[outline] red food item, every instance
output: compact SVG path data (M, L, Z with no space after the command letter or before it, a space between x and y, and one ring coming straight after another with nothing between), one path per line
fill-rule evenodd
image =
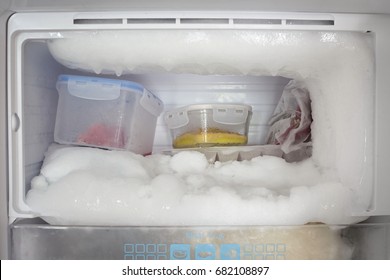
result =
M99 124L93 124L85 133L81 134L78 138L79 143L91 145L96 146L108 147L119 148L124 148L125 145L123 128L110 126L103 124L97 123Z

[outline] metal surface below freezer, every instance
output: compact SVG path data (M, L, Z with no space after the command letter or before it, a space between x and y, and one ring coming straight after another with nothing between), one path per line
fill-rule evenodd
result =
M390 223L367 223L352 225L341 225L330 226L322 224L312 224L300 226L277 226L211 227L135 227L100 227L72 226L50 226L37 219L30 220L26 219L11 225L13 259L90 259L165 260L194 259L198 260L217 259L225 260L254 259L389 259L388 250L390 243L389 233Z

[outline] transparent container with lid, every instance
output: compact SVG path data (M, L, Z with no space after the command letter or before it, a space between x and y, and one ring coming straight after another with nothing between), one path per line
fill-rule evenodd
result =
M141 154L150 154L152 150L157 118L163 110L163 103L159 98L139 84L129 81L94 77L67 75L60 75L57 82L57 87L59 94L59 98L54 135L54 140L58 143L132 151Z
M248 134L249 122L252 114L252 110L251 106L242 104L196 104L174 109L166 112L164 116L164 119L171 132L173 141L171 145L175 148L189 148L200 147L223 146L227 146L246 145L248 141Z

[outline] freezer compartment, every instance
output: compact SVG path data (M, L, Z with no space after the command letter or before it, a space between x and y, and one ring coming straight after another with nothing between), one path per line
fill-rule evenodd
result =
M228 21L229 25L204 24L199 21L194 25L185 25L186 21L180 18L172 25L133 25L132 19L141 15L128 14L123 21L100 24L89 20L83 23L71 13L66 13L63 18L49 12L46 19L52 23L51 28L41 23L34 26L24 24L26 19L37 20L37 14L17 15L10 21L9 46L9 82L10 210L11 222L15 218L36 216L42 214L33 211L26 203L26 195L30 188L30 181L40 173L45 152L53 142L54 120L57 97L54 85L59 74L82 75L77 68L89 71L99 77L113 78L122 73L122 78L141 83L164 101L167 110L180 106L196 103L248 103L254 108L248 135L248 145L264 144L270 124L261 120L269 120L285 86L292 80L299 80L307 86L312 98L313 120L313 144L309 154L317 172L327 177L310 184L300 182L297 194L298 199L305 198L323 212L340 211L332 217L350 218L350 222L360 221L380 208L383 215L388 209L387 205L376 203L382 194L386 194L382 173L374 178L374 171L376 142L374 129L381 125L384 118L375 118L384 110L376 111L376 102L385 95L382 71L376 78L376 63L382 61L376 57L383 55L377 45L384 46L381 30L376 33L368 33L366 27L360 24L359 16L331 15L335 20L330 26L302 25L287 26L284 19L279 26L252 24L248 21L241 25L238 20ZM88 67L78 67L77 60L66 67L53 58L47 46L48 42L57 43L71 42L77 51L78 35L85 39L89 35L95 40L107 34L119 42L127 42L134 39L134 34L146 41L135 44L142 55L135 60L130 56L123 60L99 60L109 64L102 67L92 67L94 59L88 60ZM156 135L154 142L154 154L164 151L171 145L168 129L160 118L157 122ZM200 45L188 44L189 48L198 52L176 52L175 40L163 40L165 47L144 42L158 41L165 35L172 36L188 43L188 38L198 41ZM237 47L225 48L230 34L236 38L235 44L242 44L251 50L250 55ZM121 58L123 48L128 49L132 44L111 44L114 50L119 46L119 52L105 52ZM275 192L275 197L291 199L291 193L282 188ZM143 53L145 46L154 48L153 55L161 60L155 60ZM208 65L204 58L216 53L211 57L226 63ZM249 205L248 196L238 198L245 206ZM304 195L311 191L316 193L315 201ZM375 19L368 17L372 22L372 31L377 27ZM175 61L164 60L164 51ZM113 61L117 62L122 68L116 71ZM316 221L320 215L316 215L309 221ZM226 67L237 62L236 68ZM109 17L104 13L102 20ZM118 36L125 33L125 39ZM130 66L129 61L138 64ZM206 64L206 68L197 66ZM95 48L91 55L96 55Z
M184 259L207 260L215 259L228 260L251 259L255 260L316 259L388 259L390 242L389 235L390 223L364 224L358 224L346 226L331 226L320 224L315 224L300 226L254 226L232 227L116 227L50 226L39 220L31 220L27 219L16 223L11 226L12 238L12 259L114 259L137 260L180 260Z

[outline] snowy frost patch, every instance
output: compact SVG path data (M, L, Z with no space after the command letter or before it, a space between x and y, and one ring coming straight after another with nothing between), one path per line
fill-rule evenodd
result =
M335 180L332 175L317 167L311 158L299 163L287 163L281 158L266 156L258 157L248 161L238 161L209 163L203 154L193 151L183 151L173 156L163 155L153 155L146 157L123 151L108 151L99 149L80 147L63 147L55 145L47 152L41 174L33 179L32 187L27 196L27 202L33 211L50 223L58 225L231 225L298 225L310 222L321 222L329 224L353 223L362 220L358 217L351 217L350 212L351 191Z

